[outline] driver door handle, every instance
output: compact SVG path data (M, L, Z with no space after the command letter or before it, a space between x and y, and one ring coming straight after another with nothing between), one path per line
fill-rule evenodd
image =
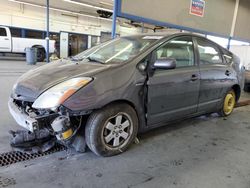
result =
M226 76L230 76L231 74L232 73L228 70L226 70L225 74Z

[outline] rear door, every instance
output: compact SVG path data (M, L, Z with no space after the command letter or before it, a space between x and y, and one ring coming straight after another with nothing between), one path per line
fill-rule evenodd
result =
M224 60L219 46L210 41L206 39L197 37L195 41L196 43L199 59L201 80L200 81L200 90L199 103L198 112L207 112L215 110L219 105L221 100L226 92L233 84L235 80L235 72L232 68L232 64L230 64L225 61Z
M160 124L169 121L173 120L193 114L197 112L200 80L199 79L199 70L198 66L195 62L195 58L192 38L189 36L181 36L173 39L164 44L154 52L156 57L155 59L168 58L172 58L176 59L177 66L175 69L167 70L154 70L153 74L149 77L148 84L148 97L147 114L148 124L151 125Z
M5 29L7 28L1 27L0 28L0 52L11 52L11 40L10 33Z

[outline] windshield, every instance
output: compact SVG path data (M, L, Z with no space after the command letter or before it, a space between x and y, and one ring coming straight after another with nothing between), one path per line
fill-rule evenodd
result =
M108 63L120 63L131 59L147 48L154 42L158 39L162 38L162 36L153 37L151 36L136 36L132 37L124 37L109 41L105 43L99 45L95 47L89 49L73 57L74 60L80 60L87 59L90 61L92 61L105 64Z

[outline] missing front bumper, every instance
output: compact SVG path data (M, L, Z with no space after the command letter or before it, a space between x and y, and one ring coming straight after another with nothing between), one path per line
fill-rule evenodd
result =
M33 117L31 116L25 111L26 107L21 108L11 97L8 103L10 113L18 124L26 129L27 131L22 133L24 135L28 135L28 131L29 131L34 135L41 133L41 131L46 130L52 137L57 142L64 145L69 148L72 147L78 152L84 152L86 147L84 136L84 127L82 127L84 117L82 115L74 116L70 114L61 115L64 113L46 113L46 115ZM37 148L37 140L31 141L31 144L29 145L30 142L25 141L21 143L21 146L15 145L16 148L22 148L25 144L27 150ZM52 144L49 139L38 148L39 152L44 152L44 147L47 148L47 142L50 146Z
M9 111L10 112L12 116L18 124L26 129L30 130L29 131L33 132L38 129L38 121L34 118L32 118L25 113L21 111L18 107L13 101L11 98L8 103Z

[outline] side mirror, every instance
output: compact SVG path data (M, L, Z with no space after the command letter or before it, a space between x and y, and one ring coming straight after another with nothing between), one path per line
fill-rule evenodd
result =
M160 59L156 60L153 66L154 69L167 69L165 70L170 69L175 69L176 67L176 60L172 58L163 58L165 59Z
M145 63L139 63L138 66L137 66L140 71L143 72L146 70L146 66Z

